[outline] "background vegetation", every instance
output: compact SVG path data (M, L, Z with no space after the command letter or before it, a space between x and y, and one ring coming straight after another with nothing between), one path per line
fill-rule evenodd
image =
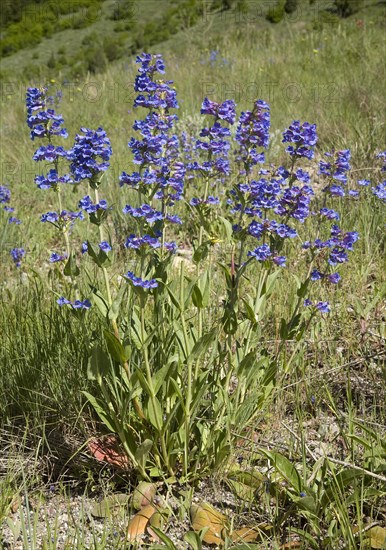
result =
M53 469L48 464L43 482L66 471L87 485L88 473L98 470L92 462L68 461L87 438L102 430L81 391L98 392L96 384L88 379L88 356L78 344L83 334L69 311L57 308L53 290L61 286L61 274L47 263L48 251L57 249L56 236L39 223L40 214L51 207L32 181L39 168L31 159L35 148L29 139L25 119L24 95L26 86L51 81L52 89L64 90L60 109L72 139L82 126L104 128L110 137L114 153L104 187L104 196L115 208L110 232L119 243L131 232L120 212L130 197L117 186L120 172L133 168L126 144L132 135L135 64L135 53L145 50L163 54L167 65L167 77L173 79L180 100L179 128L193 134L203 125L198 113L204 96L217 101L235 98L239 113L259 97L272 104L272 131L268 159L278 164L285 159L280 133L294 118L317 123L319 138L317 156L332 148L351 148L353 168L349 184L355 189L358 178L381 182L380 166L374 163L375 153L385 149L384 92L385 3L381 1L226 1L170 0L122 1L80 0L76 2L5 2L1 15L1 155L1 182L10 188L20 226L10 225L4 211L1 219L0 394L0 448L7 449L7 476L0 478L4 515L8 514L13 495L20 489L27 466L12 472L11 460L32 446L39 456L51 456L58 447L62 457ZM334 294L335 311L327 324L317 323L290 376L282 378L275 398L250 427L262 447L265 441L279 449L299 467L305 480L317 475L309 450L310 440L323 439L332 455L380 476L385 476L385 450L381 440L385 432L385 280L384 205L364 198L351 201L343 224L360 232L361 239L350 263L343 271L344 283ZM330 500L347 502L336 514L344 518L342 531L325 547L366 548L370 543L363 529L372 523L385 527L384 490L380 481L367 474L346 485L336 464L325 475L337 482L329 487ZM291 520L306 533L327 532L333 519L326 503L306 516L278 498L274 543L260 548L278 547ZM274 342L278 331L275 321L287 307L290 281L284 279L262 330L263 342ZM22 269L14 269L8 250L17 245L28 250ZM244 458L252 468L267 463L249 447ZM89 319L97 340L101 329L100 322L91 310ZM76 204L83 192L66 189L68 203ZM41 486L41 477L35 472L27 484L29 490ZM187 251L191 246L188 236L181 232L175 238ZM117 277L125 268L124 257L119 258L111 277ZM81 230L72 237L81 242L86 236Z

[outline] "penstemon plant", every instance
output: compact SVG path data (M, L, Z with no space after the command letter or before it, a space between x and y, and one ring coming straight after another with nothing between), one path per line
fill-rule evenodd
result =
M335 200L342 207L347 187L350 151L331 151L318 164L318 187L312 180L317 139L316 125L294 121L282 134L289 158L285 167L266 164L264 151L269 145L270 105L259 99L237 119L235 103L229 99L220 104L205 97L200 113L210 119L197 138L176 133L177 94L172 82L163 78L165 67L161 55L142 54L138 59L134 107L148 113L132 125L137 134L128 143L135 170L121 173L119 184L128 197L123 212L127 217L127 235L124 243L126 267L118 283L111 274L116 248L109 231L112 208L99 195L112 152L110 142L104 130L82 128L69 151L52 141L67 136L62 117L46 106L53 102L46 88L29 88L27 92L28 123L32 137L47 142L34 153L34 159L52 166L48 173L34 178L40 189L53 189L58 199L58 211L42 214L41 221L55 227L63 236L65 251L52 253L49 261L62 266L69 295L57 297L59 306L70 308L83 325L89 356L89 377L97 382L99 393L84 393L107 429L117 436L140 478L174 477L185 481L215 470L227 463L238 435L248 428L273 395L277 377L288 375L304 335L315 317L329 313L328 292L342 281L336 267L346 262L359 235L339 227L340 215L332 206ZM279 339L274 349L265 343L262 333L282 271L289 267L295 284L287 317L280 320ZM179 246L172 239L184 225L189 228L188 242L193 246L193 272L172 260ZM75 210L63 210L63 185L88 186ZM100 312L103 322L103 338L94 339L86 311L93 306ZM78 244L72 233L74 224L88 220L87 239ZM223 277L226 295L220 297L215 290ZM381 201L383 191L382 184L372 190ZM88 292L78 281L89 280ZM236 123L233 140L231 128Z

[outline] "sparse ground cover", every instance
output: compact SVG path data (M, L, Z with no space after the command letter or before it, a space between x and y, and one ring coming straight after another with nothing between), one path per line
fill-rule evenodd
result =
M270 104L270 137L264 166L234 162L233 154L240 146L229 102L216 120L225 128L222 140L231 143L231 170L207 180L204 171L186 170L182 198L173 205L160 201L162 215L178 215L184 223L161 228L161 242L176 240L177 253L136 254L131 234L156 236L157 225L138 225L125 205L137 208L149 199L127 185L118 186L120 176L137 170L127 140L142 137L131 128L135 119L144 120L146 109L132 107L139 92L132 90L138 68L133 57L108 67L105 72L69 82L53 72L50 93L63 89L62 101L53 108L63 115L69 139L52 136L53 144L69 148L80 127L104 128L114 150L100 186L96 178L61 186L62 207L84 212L85 221L75 224L67 240L39 217L58 208L56 192L37 188L34 179L56 165L31 160L42 140L30 141L25 120L25 85L8 78L2 94L2 184L2 237L0 416L1 422L0 503L3 543L8 548L128 548L137 543L126 539L131 517L143 514L144 547L309 548L383 548L385 529L385 327L384 158L375 156L385 149L384 102L384 6L375 4L344 20L307 9L274 26L256 12L257 3L248 9L213 13L157 47L166 64L166 79L173 79L180 107L173 132L178 134L185 167L196 159L209 162L204 149L190 149L204 127L213 124L213 116L199 114L205 96L220 104L234 98L238 117L259 98ZM296 184L273 169L271 163L291 171L302 167L309 175L314 194L311 211L330 208L325 221L311 214L303 222L260 205L267 219L276 218L297 231L297 238L261 233L259 212L247 221L240 240L233 224L240 223L240 206L232 214L229 200L241 204L243 217L252 192L240 187L267 175L257 173L260 168L271 170L268 178L284 178L283 190ZM351 239L348 262L329 267L314 257L314 268L300 242L329 238L332 224L359 235ZM318 142L306 144L314 158L289 156L281 133L296 119L317 124ZM102 225L78 202L88 195L113 207ZM150 509L126 499L141 478L151 482ZM122 277L130 270L143 279L154 278L162 289L143 289ZM256 247L270 244L278 258L286 254L286 268L262 258ZM87 312L55 303L59 297L91 301ZM341 162L337 180L319 173L321 161ZM335 190L327 201L323 188L340 184L346 196ZM200 207L191 200L213 196L219 199ZM160 515L152 533L148 520L156 508ZM302 307L305 298L323 304L313 310ZM336 285L319 280L337 273L342 277ZM49 262L53 253L68 255L67 262ZM264 128L261 124L258 152L264 151ZM308 177L299 172L296 185L307 186ZM21 248L26 252L13 260L9 250ZM110 281L112 306L105 285L105 276ZM324 157L333 150L344 152L340 157ZM82 255L81 244L88 241L89 252ZM117 439L94 439L110 433Z

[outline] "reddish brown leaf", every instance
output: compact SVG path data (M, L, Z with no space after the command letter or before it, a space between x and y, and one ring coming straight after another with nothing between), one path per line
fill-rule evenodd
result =
M130 465L130 462L128 458L120 449L119 443L115 435L109 435L104 437L96 438L88 442L88 447L89 451L95 459L101 462L106 462L123 469L128 469Z

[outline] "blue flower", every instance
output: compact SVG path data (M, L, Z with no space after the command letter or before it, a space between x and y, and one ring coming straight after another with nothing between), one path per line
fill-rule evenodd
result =
M330 220L336 219L337 220L341 219L340 218L339 213L331 209L325 208L325 207L320 209L320 214Z
M273 263L281 267L286 267L286 257L284 256L274 256L272 259Z
M272 255L269 245L265 244L263 244L255 249L254 251L249 251L247 255L250 257L254 257L255 258L259 261L264 261L270 258Z
M57 302L60 306L67 305L71 305L73 309L83 309L87 310L90 309L91 305L90 300L86 299L82 301L78 299L72 302L64 297L60 297L57 301Z
M318 139L316 132L316 125L305 122L300 126L300 121L296 120L283 132L283 143L292 143L293 145L287 147L286 151L293 157L304 157L311 160L314 155L314 147Z
M125 275L132 283L134 286L138 286L143 288L146 289L156 288L158 286L158 282L155 279L145 280L135 276L133 272L129 271Z
M8 219L8 223L13 223L17 225L20 225L22 223L21 220L15 217L11 217Z
M83 220L84 216L82 211L78 212L75 212L63 210L60 214L57 212L48 212L41 216L41 222L49 222L55 224L55 223L64 224L75 221L76 219Z
M68 135L66 128L60 128L64 121L63 117L61 115L57 115L53 109L46 109L47 105L51 100L47 95L48 87L44 87L42 88L28 88L26 94L27 118L27 123L31 131L30 136L33 141L37 137L48 137L54 135L60 136L66 138Z
M376 187L372 187L372 192L376 197L384 202L386 201L386 179L385 181L381 183L377 186Z
M87 195L80 200L78 204L79 208L81 208L89 214L95 213L99 210L107 210L107 201L103 199L99 201L99 203L94 204L90 196L88 195Z
M123 209L123 214L128 214L136 218L142 218L146 219L147 223L151 224L164 219L163 212L157 211L147 204L143 204L141 207L135 208L131 207L130 205L126 205Z
M110 252L112 249L111 245L106 241L103 241L98 244L100 245L98 245L101 250L106 253Z
M84 254L88 251L88 242L86 241L84 241L81 246L81 253Z
M371 184L370 180L367 179L357 180L358 185L363 186L369 186Z
M110 141L105 131L100 126L96 131L82 127L81 131L83 134L77 134L75 140L74 146L67 152L67 158L71 161L70 168L76 182L80 182L84 179L88 179L94 182L99 178L101 173L107 170L112 152Z
M68 174L61 176L60 177L55 169L51 169L47 175L35 176L34 180L37 185L40 189L45 189L54 188L60 183L73 183L73 181Z
M307 184L310 183L311 179L310 174L305 171L301 169L298 169L295 174L297 180Z
M38 148L33 156L33 160L40 161L44 160L48 162L53 162L57 161L61 157L66 157L67 153L62 146L57 147L51 144L47 146L42 146Z
M55 253L52 253L49 259L49 262L54 263L58 262L63 261L66 259L66 255L62 255L58 253L54 252Z
M236 160L242 161L246 172L249 173L251 167L265 160L264 153L257 153L257 147L262 147L267 148L269 140L270 118L270 108L268 104L261 100L257 100L252 111L248 111L242 112L239 119L235 139L240 143L240 148L237 154Z
M26 254L25 249L21 248L14 248L10 250L10 254L15 265L15 267L19 268L21 265L21 261L22 259L25 255Z
M312 281L321 280L324 276L321 272L315 269L311 272L310 279Z
M11 192L7 186L0 185L0 204L2 203L6 203L10 202L11 194Z
M321 301L317 303L316 302L315 306L320 312L325 313L329 313L331 309L329 303L330 302L323 302Z
M328 276L328 281L333 284L338 284L341 279L340 275L337 273L333 273Z
M47 222L54 223L58 221L59 219L59 214L56 212L47 212L47 213L42 215L41 218L41 222Z
M86 299L87 300L80 301L82 300L76 300L73 302L72 303L72 307L75 309L88 309L92 306L91 305L90 301Z
M222 103L218 103L205 98L203 101L201 109L201 114L205 114L213 116L217 119L223 120L231 124L234 124L236 117L235 107L236 107L234 100L226 100Z

